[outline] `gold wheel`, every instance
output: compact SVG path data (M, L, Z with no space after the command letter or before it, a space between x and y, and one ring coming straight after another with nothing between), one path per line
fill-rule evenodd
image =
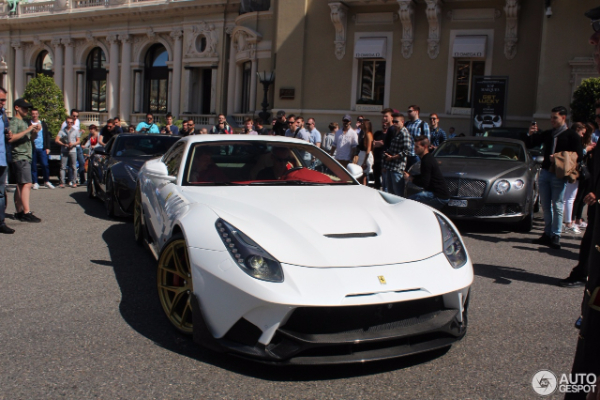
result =
M142 244L143 240L142 212L141 195L141 190L139 184L136 189L134 201L134 230L135 240L138 244Z
M167 317L174 326L181 332L187 334L193 334L192 305L193 285L188 255L185 240L181 237L176 237L167 244L159 259L158 266L158 287L159 297L164 311Z

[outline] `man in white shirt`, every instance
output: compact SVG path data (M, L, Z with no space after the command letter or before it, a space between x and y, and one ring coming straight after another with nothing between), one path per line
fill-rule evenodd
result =
M355 153L355 149L358 145L358 135L351 127L351 116L347 114L343 116L343 128L337 131L335 137L331 153L339 163L346 167L352 160Z
M76 151L77 161L79 164L78 172L79 174L79 180L81 184L85 184L85 162L82 149L80 145L76 145ZM76 109L71 109L71 113L70 115L73 120L73 128L77 129L80 136L85 134L85 129L82 129L79 118L79 111ZM61 126L61 131L64 130L68 123L65 120ZM75 163L72 168L74 173L75 170Z
M76 148L80 143L80 133L78 129L74 128L74 119L71 117L67 117L66 122L66 127L60 131L56 137L55 142L61 146L62 164L60 174L60 188L65 188L65 173L67 170L67 164L70 164L71 168L69 170L69 186L73 187L77 187L77 184L73 182L74 178L73 173L75 169L75 163L77 159L77 153Z

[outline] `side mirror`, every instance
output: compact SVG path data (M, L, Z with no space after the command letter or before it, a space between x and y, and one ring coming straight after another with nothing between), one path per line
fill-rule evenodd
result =
M349 163L346 168L350 174L353 178L358 179L363 176L364 173L362 167L356 164L352 163Z
M544 161L544 156L537 156L534 158L534 162L537 164L542 164Z
M94 154L103 155L105 156L109 154L106 151L104 146L98 146L92 149Z
M152 176L170 181L175 182L177 178L173 176L169 176L167 167L160 159L156 159L146 163L145 168L147 173Z

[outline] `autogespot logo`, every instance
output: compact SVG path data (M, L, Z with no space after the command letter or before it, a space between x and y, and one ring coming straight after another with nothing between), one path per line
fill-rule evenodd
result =
M557 390L558 384L558 380L556 375L552 371L546 370L540 370L533 376L532 381L532 387L536 393L542 396L547 396L553 394Z

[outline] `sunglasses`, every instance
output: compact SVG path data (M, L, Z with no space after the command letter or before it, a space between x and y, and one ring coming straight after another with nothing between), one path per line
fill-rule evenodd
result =
M294 121L287 121L288 124L293 124L296 122Z
M438 118L430 118L430 120L435 121L433 120L438 120Z
M591 22L591 26L595 33L600 32L600 20L594 20L592 21Z

